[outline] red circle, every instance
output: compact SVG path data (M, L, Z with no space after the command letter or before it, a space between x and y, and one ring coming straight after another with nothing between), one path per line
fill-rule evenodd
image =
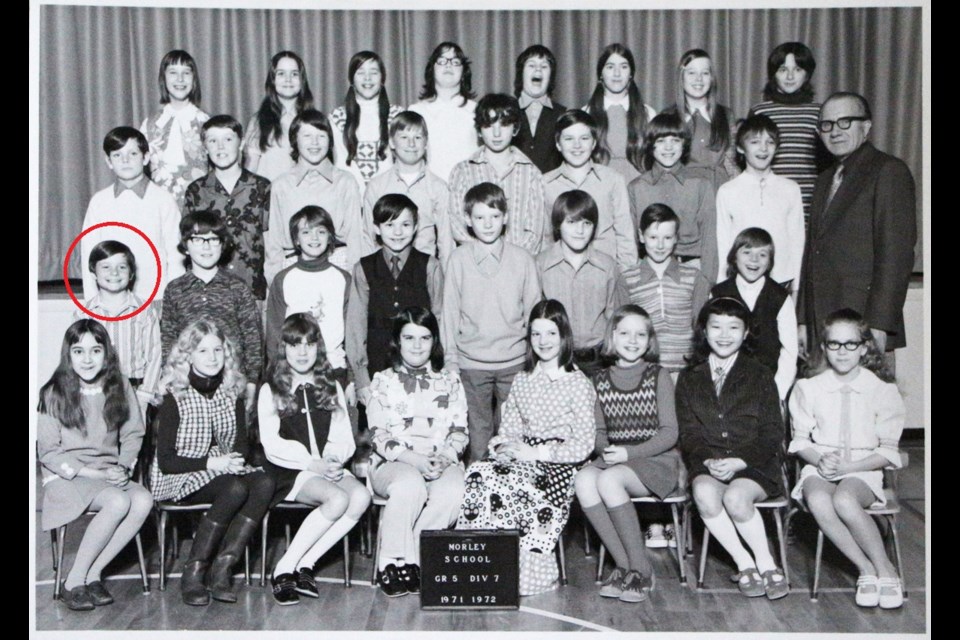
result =
M109 322L120 321L135 317L150 305L159 291L162 268L159 252L154 244L146 234L136 227L126 223L114 221L109 221L96 224L82 231L71 244L65 256L63 266L63 278L68 294L75 304L86 314L98 320ZM69 282L68 267L72 253L82 238L94 230L109 226L115 226L130 230L136 233L145 240L154 255L157 267L157 279L151 294L144 304L135 310L125 315L114 317L103 316L92 312L83 305L75 295Z

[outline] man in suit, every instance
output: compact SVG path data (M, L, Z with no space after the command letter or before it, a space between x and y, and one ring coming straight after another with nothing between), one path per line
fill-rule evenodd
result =
M528 47L517 57L514 90L523 113L516 137L512 143L532 160L543 175L560 166L562 159L555 142L555 125L557 118L567 110L563 105L552 101L551 96L555 84L554 73L557 64L554 55L547 47L538 44Z
M799 334L802 354L817 344L820 322L832 311L846 307L856 310L864 316L881 351L905 346L903 307L914 260L914 246L917 238L914 182L911 172L902 160L878 150L867 140L872 124L870 107L866 99L856 93L838 92L829 97L821 108L819 124L820 137L837 162L818 176L812 202L808 236L804 255L798 304Z

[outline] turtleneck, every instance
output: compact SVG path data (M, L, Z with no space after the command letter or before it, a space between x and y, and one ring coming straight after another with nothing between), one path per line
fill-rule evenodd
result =
M648 363L641 359L639 362L628 367L624 367L618 364L609 368L610 379L617 388L623 390L629 390L634 389L638 386L645 371Z
M784 93L778 89L770 95L771 101L780 104L787 104L791 105L796 104L801 104L811 102L805 96L803 91L799 90L792 93Z
M214 376L209 377L196 372L192 366L187 376L192 387L203 396L208 399L212 398L223 381L223 369Z
M327 252L322 257L311 259L305 258L302 253L298 257L297 266L302 269L309 272L318 272L324 270L330 266L329 257L331 252Z

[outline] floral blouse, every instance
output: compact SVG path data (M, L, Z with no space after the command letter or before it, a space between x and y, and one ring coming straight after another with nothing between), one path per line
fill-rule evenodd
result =
M469 441L467 430L467 401L458 373L445 369L438 372L428 369L411 371L404 367L400 371L389 369L376 373L371 384L371 400L367 408L367 417L371 430L375 451L388 461L396 460L407 449L420 454L444 453L451 459L459 459Z
M191 103L179 110L174 110L168 103L158 112L144 120L140 129L147 139L150 147L150 167L152 180L173 195L179 207L183 208L185 190L190 183L206 174L208 170L207 155L201 139L202 125L211 117ZM178 127L179 131L174 131L174 127Z

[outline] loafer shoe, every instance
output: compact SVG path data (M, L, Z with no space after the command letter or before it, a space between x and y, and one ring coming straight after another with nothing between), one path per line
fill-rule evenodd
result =
M88 593L95 606L105 606L113 603L114 599L101 581L88 582L86 586Z
M88 611L96 609L85 584L68 590L64 585L61 586L60 599L66 604L68 608L74 611Z

